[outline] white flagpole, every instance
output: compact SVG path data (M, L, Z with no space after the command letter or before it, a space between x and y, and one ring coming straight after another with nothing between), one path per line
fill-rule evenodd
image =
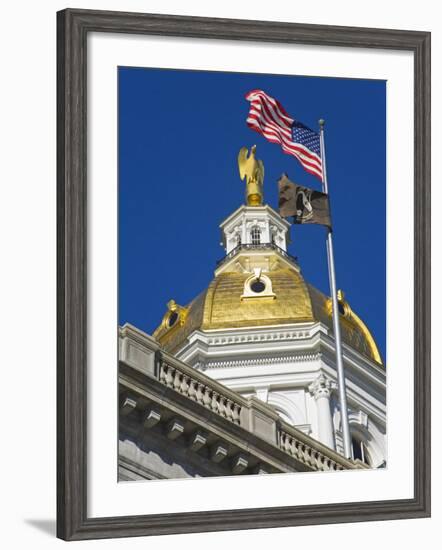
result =
M334 260L332 233L331 228L327 228L327 249L330 289L332 301L332 309L335 340L338 381L338 387L344 448L344 455L347 459L352 457L350 432L349 427L344 368L342 354L342 347L339 317ZM322 189L324 193L328 195L328 188L326 166L324 131L325 120L319 120L320 130L320 144L323 176L322 181Z

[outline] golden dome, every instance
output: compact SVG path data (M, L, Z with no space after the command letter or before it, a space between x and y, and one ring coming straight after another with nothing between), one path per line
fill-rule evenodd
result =
M185 307L177 306L173 301L173 313L170 309L165 315L161 324L154 332L154 336L167 351L174 352L178 351L186 341L187 337L195 330L207 331L217 329L271 326L307 322L323 322L332 333L331 300L314 287L307 283L297 269L276 269L262 275L270 281L273 292L271 296L244 298L244 289L252 274L232 271L221 273L210 283L209 287ZM362 321L351 309L340 292L341 316L341 329L343 341L354 349L378 363L382 364L381 356L372 335Z

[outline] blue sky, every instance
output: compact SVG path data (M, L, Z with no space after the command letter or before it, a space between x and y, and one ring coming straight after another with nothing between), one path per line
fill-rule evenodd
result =
M265 164L264 200L277 210L277 180L283 171L296 183L321 190L319 180L305 172L296 159L283 153L280 147L248 128L245 123L249 104L243 97L250 89L260 88L279 100L292 117L316 130L318 118L325 118L327 166L333 223L337 285L344 290L351 307L369 326L385 358L386 206L386 133L386 85L384 81L119 67L119 323L130 322L150 334L160 322L170 298L185 306L212 281L216 261L225 255L220 243L219 223L244 202L244 183L239 180L236 158L241 146L257 144L257 156ZM298 257L304 277L323 292L329 294L325 238L325 229L320 226L292 226L289 252Z

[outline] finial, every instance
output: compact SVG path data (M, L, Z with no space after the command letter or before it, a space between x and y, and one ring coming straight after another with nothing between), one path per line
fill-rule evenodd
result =
M259 281L261 279L262 269L263 268L254 268L254 272L256 280Z
M325 124L325 120L321 118L321 119L318 120L318 122L321 128L323 128Z
M251 147L249 154L247 147L242 147L239 152L238 157L238 166L241 180L246 180L246 204L249 206L261 206L263 203L263 190L264 166L261 160L256 159L255 155L256 149L256 144Z

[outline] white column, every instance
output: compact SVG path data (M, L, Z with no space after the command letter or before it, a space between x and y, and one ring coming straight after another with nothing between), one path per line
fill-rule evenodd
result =
M242 243L244 244L248 244L250 241L248 234L248 229L247 225L248 223L246 219L246 218L243 219L242 230Z
M333 386L332 381L327 378L321 373L314 382L310 384L309 389L310 393L314 396L316 402L318 421L318 440L322 443L335 450L335 440L333 430L333 425L330 404L330 397Z
M265 220L265 239L262 241L265 243L270 243L271 241L271 235L270 222L268 217L266 217Z

